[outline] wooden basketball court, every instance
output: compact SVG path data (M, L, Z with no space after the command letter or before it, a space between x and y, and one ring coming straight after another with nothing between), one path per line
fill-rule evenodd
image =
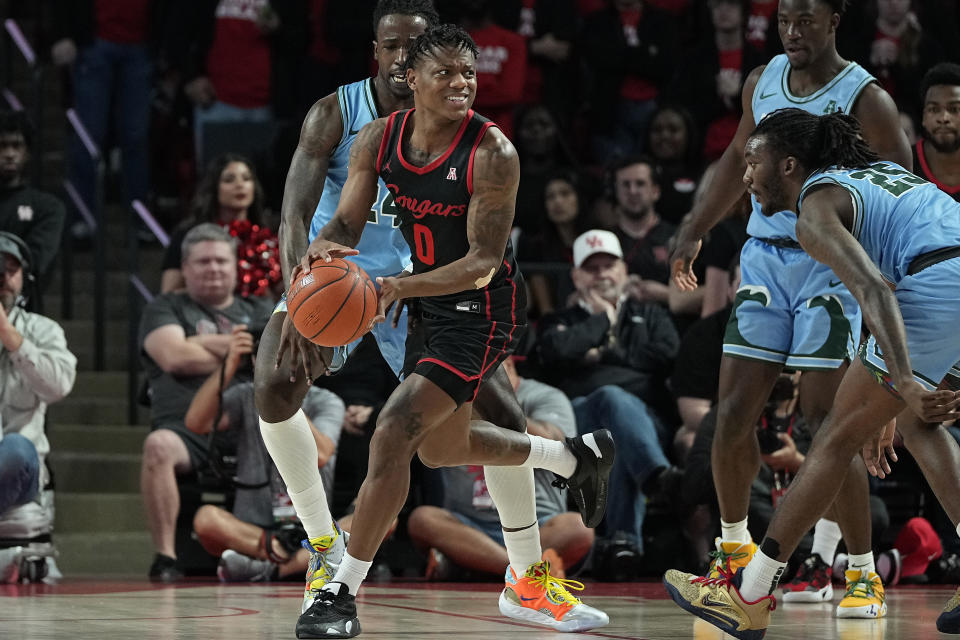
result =
M151 640L208 639L259 640L292 638L302 592L295 584L244 585L192 582L170 586L154 586L143 580L115 581L70 581L60 585L0 585L0 638L39 640L67 638L73 640L136 639ZM405 582L365 585L360 601L361 636L380 640L422 638L501 638L540 639L561 637L550 630L502 618L497 611L497 584L433 584ZM880 620L837 620L830 605L778 605L767 639L916 640L951 637L937 633L934 620L954 590L944 587L902 587L889 590L889 616ZM588 638L643 639L692 638L710 640L729 637L690 616L668 600L660 583L628 583L624 584L591 584L586 588L590 603L606 610L612 621L608 627L575 637Z

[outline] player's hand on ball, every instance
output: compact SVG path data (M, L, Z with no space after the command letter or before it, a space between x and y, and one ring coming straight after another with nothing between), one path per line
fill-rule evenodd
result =
M289 312L284 319L275 364L276 369L280 368L285 356L289 352L289 382L295 382L298 370L302 364L307 382L311 384L314 378L325 371L326 365L321 355L320 347L305 338L293 325L291 316Z
M318 259L328 262L335 258L340 258L359 254L358 250L330 241L319 236L310 243L307 250L291 276L291 281L295 280L300 273L309 273L313 262Z
M376 282L379 287L378 308L377 313L371 321L369 327L371 328L376 324L386 321L386 316L390 309L401 297L398 287L399 282L403 278L393 277L377 277Z

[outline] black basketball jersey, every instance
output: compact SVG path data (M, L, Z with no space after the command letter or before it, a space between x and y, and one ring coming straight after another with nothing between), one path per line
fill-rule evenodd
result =
M476 151L485 133L494 123L470 110L461 125L448 149L439 157L423 167L414 166L404 158L402 150L404 131L413 109L396 112L389 116L377 159L377 169L390 193L383 205L383 213L398 216L402 233L410 249L414 274L425 273L463 258L469 250L467 231L467 212L473 188L473 162ZM512 244L508 239L503 260L496 274L486 287L422 300L426 309L468 312L492 317L491 313L503 319L506 312L525 318L525 303L523 282L516 264Z

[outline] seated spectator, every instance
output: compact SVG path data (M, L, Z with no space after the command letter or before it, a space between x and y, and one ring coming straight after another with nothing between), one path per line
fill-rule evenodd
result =
M29 247L34 262L29 267L34 276L42 280L59 250L66 213L64 205L58 198L29 185L26 180L26 171L32 148L33 130L23 111L0 111L0 231L7 231L20 237Z
M637 553L642 552L642 529L646 497L656 495L674 473L664 475L670 466L660 443L667 440L667 433L660 433L659 420L651 407L656 408L665 394L664 382L679 341L668 313L660 306L637 298L628 278L622 250L616 236L609 231L591 230L575 240L573 279L577 292L575 300L569 308L546 317L541 322L539 353L549 381L572 398L578 427L583 433L600 424L609 429L618 445L618 452L611 475L605 524L607 537L622 536L631 540Z
M595 127L593 144L595 159L600 165L615 155L622 156L642 152L648 124L659 95L673 75L678 43L674 18L641 0L607 0L607 8L586 16L581 34L581 50L590 70L593 89L590 95L590 117Z
M675 435L674 446L679 460L684 460L693 444L700 422L716 402L724 334L740 280L739 260L737 259L730 269L725 307L694 323L682 337L670 381L671 390L676 398L677 406L682 423Z
M477 84L476 99L473 106L476 111L494 121L508 138L513 139L513 111L523 100L523 92L526 79L527 49L523 36L493 23L492 0L456 0L459 7L459 23L473 38L479 50L476 62L476 76Z
M559 171L573 171L577 164L572 152L561 134L560 128L554 115L543 105L532 105L521 109L518 113L515 143L520 161L520 182L517 195L514 225L522 230L521 242L539 233L547 223L543 197L543 190L547 180Z
M307 537L297 518L284 484L263 443L254 402L254 382L243 382L229 387L243 360L255 357L256 344L251 335L240 327L235 327L223 366L212 373L195 394L185 417L185 425L193 433L207 437L219 416L218 431L233 432L237 441L237 489L232 513L214 505L204 505L194 514L194 530L204 548L213 555L220 556L218 575L222 581L265 581L304 573L309 560L309 552L301 547L301 541ZM344 403L330 391L311 386L304 401L304 410L310 423L319 454L318 462L327 495L331 496L338 438L344 417Z
M960 202L960 65L949 63L941 63L930 69L924 76L921 84L922 98L922 138L914 145L914 173L932 182Z
M647 139L647 148L651 158L658 164L660 189L660 197L656 204L658 212L670 225L678 225L685 214L691 210L694 196L703 171L696 124L688 110L680 105L669 105L659 106L652 116Z
M141 491L156 553L149 575L152 580L175 581L183 575L176 563L175 526L179 508L177 478L198 471L207 463L208 441L186 428L184 418L193 396L210 374L222 365L237 326L264 327L272 307L271 301L253 296L245 298L233 295L237 284L234 239L217 224L205 223L189 230L182 243L184 292L161 294L144 309L140 327L140 344L143 363L147 376L151 406L151 432L144 441L141 477ZM250 374L245 372L237 379L250 380Z
M472 465L443 468L444 508L424 505L418 507L411 513L408 523L408 531L415 544L428 553L427 579L449 578L449 562L460 568L500 576L509 562L498 515L485 483L483 466ZM538 468L534 473L538 519L544 559L550 560L550 574L563 579L565 568L577 564L592 547L594 530L586 528L578 514L567 510L565 494L552 485L554 475ZM570 401L560 390L534 380L523 378L518 375L512 359L507 359L503 365L526 416L528 433L556 440L577 436L577 429Z
M608 193L614 205L615 223L612 229L617 236L629 274L637 277L635 294L640 300L667 304L669 296L668 244L676 228L662 219L656 208L660 195L660 179L654 162L649 157L637 156L616 161L607 172Z
M524 236L520 244L518 255L521 261L555 267L562 265L573 266L572 250L575 239L592 226L581 204L580 178L573 171L556 173L547 180L542 194L548 222L538 234L530 237ZM537 271L535 267L523 269L532 294L531 309L538 318L566 306L566 300L574 291L568 268L559 273L552 271Z
M50 447L43 427L47 405L65 397L72 389L76 374L76 357L68 350L63 330L54 320L22 309L24 283L31 266L31 251L20 238L7 232L0 232L0 355L0 522L41 518L52 520L52 512L41 513L39 494L51 481L45 462ZM19 554L7 554L5 566L0 566L0 578L16 580L15 574L19 574ZM0 552L0 564L6 555Z
M184 278L181 269L181 247L184 237L190 229L204 222L215 223L225 228L237 241L237 294L245 297L250 295L279 297L278 292L283 288L277 237L265 223L263 190L252 163L246 158L237 154L224 154L213 161L198 186L192 205L191 217L180 225L172 235L164 257L161 284L161 293L183 290Z

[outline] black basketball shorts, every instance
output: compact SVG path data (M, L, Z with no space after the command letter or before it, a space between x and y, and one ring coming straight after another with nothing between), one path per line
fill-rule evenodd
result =
M515 318L509 314L496 314L491 319L470 314L436 314L421 308L419 325L416 329L422 339L422 345L413 372L425 377L445 391L456 403L458 407L464 403L474 401L482 381L494 373L501 362L512 354L526 330L527 324L514 324ZM407 341L409 349L414 341Z

